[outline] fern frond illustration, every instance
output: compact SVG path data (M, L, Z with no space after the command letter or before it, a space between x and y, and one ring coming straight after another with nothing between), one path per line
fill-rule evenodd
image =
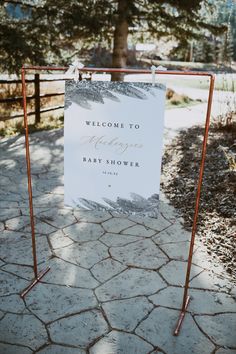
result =
M106 204L97 203L97 202L83 198L78 199L77 207L84 208L91 210L108 211L114 211L118 213L123 214L141 216L145 216L155 218L157 218L159 209L159 194L154 194L147 199L135 193L130 193L131 199L117 197L116 201L113 201L107 198L102 198Z
M66 81L66 92L65 109L67 109L73 102L86 109L92 109L91 103L94 102L104 104L104 98L106 98L116 102L121 102L117 94L124 95L132 98L144 100L148 98L147 94L154 96L158 93L158 90L165 90L165 86L161 84L155 84L153 87L150 83L134 82L129 83L127 82L108 82L96 81L92 82L86 81L80 81L76 83L74 80Z

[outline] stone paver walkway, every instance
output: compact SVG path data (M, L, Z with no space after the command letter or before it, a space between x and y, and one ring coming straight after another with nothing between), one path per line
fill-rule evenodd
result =
M60 130L34 134L31 138L31 154L33 178L33 187L39 270L50 264L51 270L35 288L22 300L19 295L33 277L26 173L25 164L24 137L19 137L1 140L0 183L0 283L0 354L7 354L145 354L149 353L188 354L236 354L236 290L221 268L211 263L201 245L196 243L190 286L190 294L192 299L179 337L171 336L178 317L182 299L190 234L183 229L182 220L163 195L159 220L121 217L108 213L72 210L63 207L63 132Z

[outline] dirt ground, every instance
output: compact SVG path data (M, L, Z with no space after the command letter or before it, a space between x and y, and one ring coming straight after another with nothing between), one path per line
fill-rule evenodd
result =
M223 263L226 270L232 277L236 281L236 200L236 126L228 130L213 126L210 130L207 150L207 154L202 188L200 210L198 222L198 237L207 247L209 255L217 262ZM163 160L163 174L162 187L173 205L180 210L185 222L185 226L190 228L192 224L199 167L201 156L201 148L204 130L203 126L196 126L182 132L166 148Z

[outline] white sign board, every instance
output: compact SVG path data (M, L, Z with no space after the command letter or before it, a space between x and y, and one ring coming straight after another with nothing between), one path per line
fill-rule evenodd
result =
M64 169L65 202L68 206L99 210L111 210L124 214L134 214L143 216L158 217L160 179L164 123L165 87L160 84L139 83L111 82L67 81L65 95Z

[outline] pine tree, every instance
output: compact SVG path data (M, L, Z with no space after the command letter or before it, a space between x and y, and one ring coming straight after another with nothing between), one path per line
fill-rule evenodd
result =
M216 58L217 58L217 62L227 64L231 64L232 60L236 60L236 2L233 0L215 0L215 7L216 11L212 14L207 16L210 16L210 21L215 24L217 23L225 27L225 32L215 37L215 49L213 52Z
M226 64L231 64L232 61L234 56L234 51L233 40L231 28L230 26L228 30L225 34L223 38L222 55L222 61Z
M203 4L210 9L212 4L205 0L161 0L157 1L151 0L118 0L114 1L102 0L90 0L86 1L76 0L67 1L63 0L16 0L0 2L1 21L0 32L0 66L3 70L16 71L23 63L40 64L54 63L67 64L71 57L77 54L79 49L90 44L113 40L113 51L112 66L119 68L125 67L127 62L127 47L128 35L134 33L138 39L144 34L149 34L151 38L170 37L174 38L178 41L189 38L197 38L201 29L206 28L210 31L220 31L220 27L203 21L200 11ZM13 17L9 10L9 5L14 5L20 8L22 16ZM120 75L114 75L113 80L120 79Z

